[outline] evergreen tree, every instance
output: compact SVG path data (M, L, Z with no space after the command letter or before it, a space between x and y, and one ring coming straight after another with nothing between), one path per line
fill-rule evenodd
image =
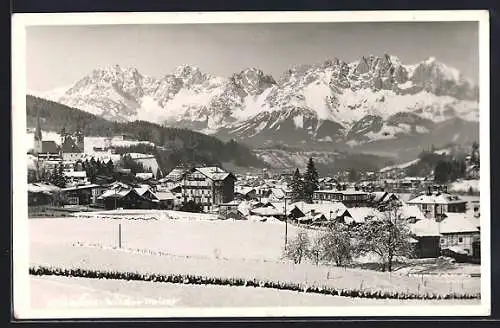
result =
M107 169L108 173L109 174L113 174L114 170L114 164L112 160L110 159L106 164Z
M348 171L348 178L350 182L357 182L359 179L359 174L357 170L353 168L350 168Z
M291 187L291 203L296 202L302 200L303 200L304 192L304 184L302 180L302 177L298 168L297 168L294 173L292 178Z
M318 183L319 176L316 170L314 162L312 158L310 158L308 163L307 165L307 169L304 175L304 191L303 196L304 200L308 203L312 203L313 198L313 194L315 190L318 190L319 186L319 181Z
M479 164L479 155L478 157L479 151L479 144L475 141L474 143L473 141L472 147L471 158L471 162L474 164Z
M440 160L437 164L434 171L434 178L435 182L440 183L445 183L449 181L450 179L451 167L450 163L446 161Z
M66 182L66 178L64 175L64 168L62 162L57 166L53 170L50 178L50 182L58 187L63 188L66 186L67 180Z

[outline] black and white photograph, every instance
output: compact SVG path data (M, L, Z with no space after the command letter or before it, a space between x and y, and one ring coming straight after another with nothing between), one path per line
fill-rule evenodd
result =
M407 12L294 12L14 14L13 19L13 200L14 314L20 318L299 316L413 316L490 315L489 32L487 11Z

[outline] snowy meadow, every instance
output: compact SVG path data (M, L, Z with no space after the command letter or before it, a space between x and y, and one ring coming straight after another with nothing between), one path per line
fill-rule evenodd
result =
M285 236L285 224L279 221L263 222L223 220L214 220L209 216L178 216L152 214L146 219L137 219L139 212L128 217L112 215L90 218L29 219L30 247L30 267L32 271L44 272L40 278L31 282L37 285L33 293L40 289L40 285L58 288L39 280L51 276L71 276L64 281L81 288L81 282L90 277L135 280L135 285L141 286L141 280L160 285L166 290L165 283L195 283L200 288L210 286L211 290L233 286L242 286L231 290L238 294L251 292L239 292L247 286L272 288L277 293L314 290L317 294L329 289L332 295L317 295L322 297L345 296L346 304L353 304L347 300L377 298L372 301L387 298L433 298L425 302L451 302L444 299L446 295L480 295L480 279L466 274L409 274L407 269L390 273L356 268L342 268L331 265L317 265L310 263L295 264L282 258ZM288 224L287 231L288 240L307 229ZM262 297L261 288L252 288L256 297ZM151 288L145 288L142 295L147 299ZM461 301L476 304L479 299ZM36 302L42 295L33 295ZM68 286L69 290L74 290L76 286ZM212 291L200 295L213 295ZM106 280L112 285L114 280ZM191 300L183 303L196 303ZM290 301L294 303L295 295Z

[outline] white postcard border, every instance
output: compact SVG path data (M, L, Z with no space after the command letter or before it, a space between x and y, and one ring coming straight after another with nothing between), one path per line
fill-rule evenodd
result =
M489 13L485 10L462 10L458 11L371 11L349 12L216 12L194 13L82 13L14 14L12 18L12 79L13 101L12 105L13 157L13 226L13 305L15 317L21 319L92 318L98 317L121 318L146 317L232 317L335 316L484 316L490 315L491 307L490 227L490 172L489 141ZM479 21L480 77L480 129L481 179L480 183L481 211L481 304L468 306L457 305L449 306L389 306L301 307L225 308L105 309L90 310L86 309L38 310L30 308L29 267L28 244L29 246L27 204L27 165L25 153L26 123L26 26L88 25L143 24L250 23L349 22L406 22L408 21L422 22L441 21Z

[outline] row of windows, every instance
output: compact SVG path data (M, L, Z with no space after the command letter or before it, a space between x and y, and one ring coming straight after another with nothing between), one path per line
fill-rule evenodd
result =
M211 190L207 189L187 189L185 193L185 194L192 195L212 195Z

